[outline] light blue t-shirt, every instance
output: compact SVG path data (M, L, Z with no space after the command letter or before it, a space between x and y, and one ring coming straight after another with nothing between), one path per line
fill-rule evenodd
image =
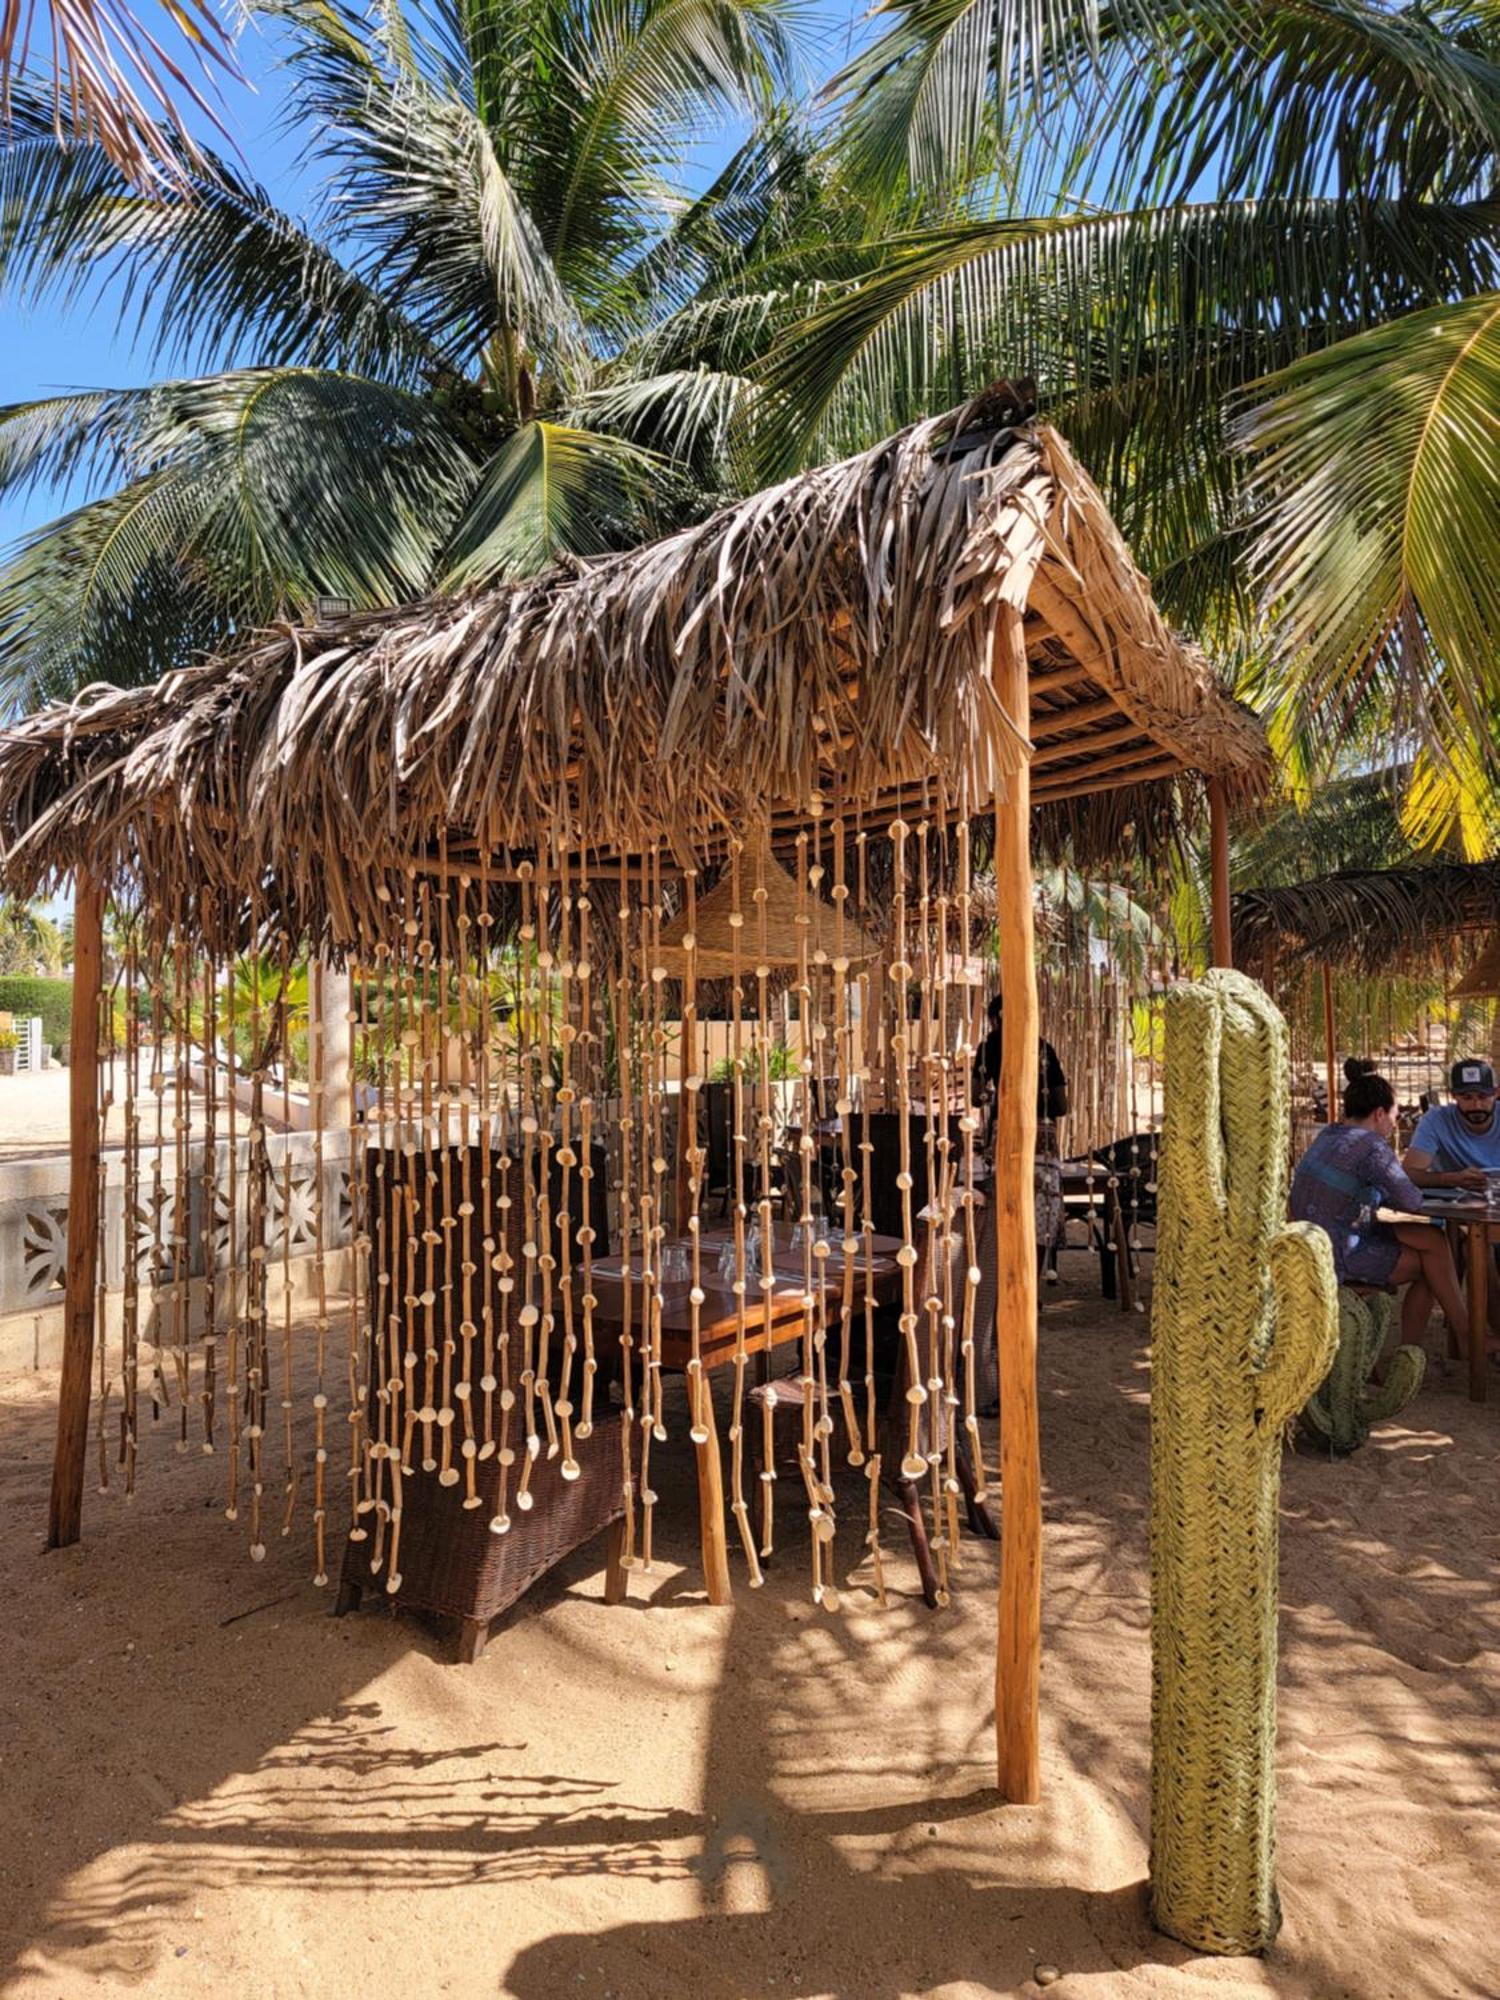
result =
M1428 1156L1437 1171L1454 1172L1470 1168L1500 1172L1500 1108L1493 1114L1488 1132L1477 1133L1468 1126L1455 1105L1449 1103L1432 1107L1422 1116L1410 1141L1410 1149Z

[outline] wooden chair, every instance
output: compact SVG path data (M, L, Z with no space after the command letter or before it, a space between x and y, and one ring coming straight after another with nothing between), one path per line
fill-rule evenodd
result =
M902 1233L902 1194L896 1183L900 1167L901 1115L897 1112L855 1112L849 1116L847 1141L850 1161L861 1185L856 1212L862 1221L865 1211L863 1188L868 1175L868 1209L877 1233L900 1237ZM927 1117L919 1114L908 1114L912 1214L920 1214L930 1199L927 1150ZM946 1134L952 1160L962 1158L962 1138L957 1117L948 1118ZM867 1139L870 1149L868 1156L863 1149Z

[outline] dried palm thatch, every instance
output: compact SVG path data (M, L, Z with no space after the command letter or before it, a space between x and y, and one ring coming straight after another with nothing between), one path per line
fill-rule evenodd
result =
M671 977L693 976L704 980L725 979L761 965L782 970L797 967L802 960L827 960L838 945L839 957L853 963L876 955L878 944L847 918L840 931L838 911L821 897L801 894L796 883L769 850L745 855L738 882L729 871L696 905L691 917L685 909L664 928L657 958Z
M1232 915L1237 961L1253 967L1273 952L1279 963L1326 963L1336 968L1367 972L1416 971L1449 957L1456 940L1500 929L1500 862L1426 865L1340 873L1288 887L1242 891L1234 897Z
M880 816L937 798L961 813L984 806L1033 741L1033 796L1077 837L1107 840L1154 811L1179 772L1213 772L1243 795L1264 783L1268 752L1258 724L1224 696L1203 659L1169 633L1093 486L1053 431L1021 421L1014 392L1003 385L973 404L911 428L863 455L799 477L641 550L505 586L359 617L333 633L285 626L137 693L94 688L9 730L0 741L0 836L6 886L30 894L78 867L181 889L223 888L225 906L255 883L269 913L297 933L336 947L381 930L394 889L442 844L458 868L505 867L530 853L710 855L745 827L803 825L823 807ZM1002 604L1024 607L1033 692L1030 717L1005 714L992 689L991 656Z
M1490 940L1478 958L1454 990L1454 998L1475 998L1500 997L1500 931Z

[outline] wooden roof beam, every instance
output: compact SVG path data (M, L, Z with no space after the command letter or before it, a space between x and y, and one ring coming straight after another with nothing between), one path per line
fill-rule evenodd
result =
M1118 724L1081 736L1069 737L1036 752L1030 761L1032 771L1073 758L1088 758L1087 769L1108 769L1115 760L1116 746L1145 737L1147 747L1155 751L1158 747L1139 723L1132 718L1122 717ZM1109 756L1101 759L1097 753L1108 750Z

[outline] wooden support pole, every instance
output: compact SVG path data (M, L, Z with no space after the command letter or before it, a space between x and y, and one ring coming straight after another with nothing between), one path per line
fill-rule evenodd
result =
M1212 778L1208 787L1210 814L1212 959L1214 966L1233 967L1230 900L1228 804L1222 779Z
M317 959L310 968L312 1010L321 1030L317 1039L319 1066L311 1081L321 1090L323 1128L328 1131L346 1130L353 1124L352 1068L353 1029L350 1021L352 986L349 973Z
M1325 1051L1328 1099L1328 1123L1334 1123L1339 1115L1338 1069L1337 1065L1332 973L1331 964L1324 962L1321 969L1325 1035Z
M94 1340L99 1226L99 1170L98 1069L102 975L104 893L98 882L80 870L75 891L73 985L70 1030L70 1191L67 1226L64 1347L46 1546L53 1549L74 1544L80 1537Z
M1039 1015L1035 963L1029 769L1025 763L1007 780L1006 797L995 806L994 869L1004 1020L996 1131L995 1176L1002 1520L996 1691L998 1786L1006 1801L1031 1804L1040 1797L1039 1730L1041 1576L1041 1499L1037 1383L1037 1267L1034 1174L1039 1060ZM1020 612L1003 605L991 670L998 699L1012 717L1027 713L1027 660Z

